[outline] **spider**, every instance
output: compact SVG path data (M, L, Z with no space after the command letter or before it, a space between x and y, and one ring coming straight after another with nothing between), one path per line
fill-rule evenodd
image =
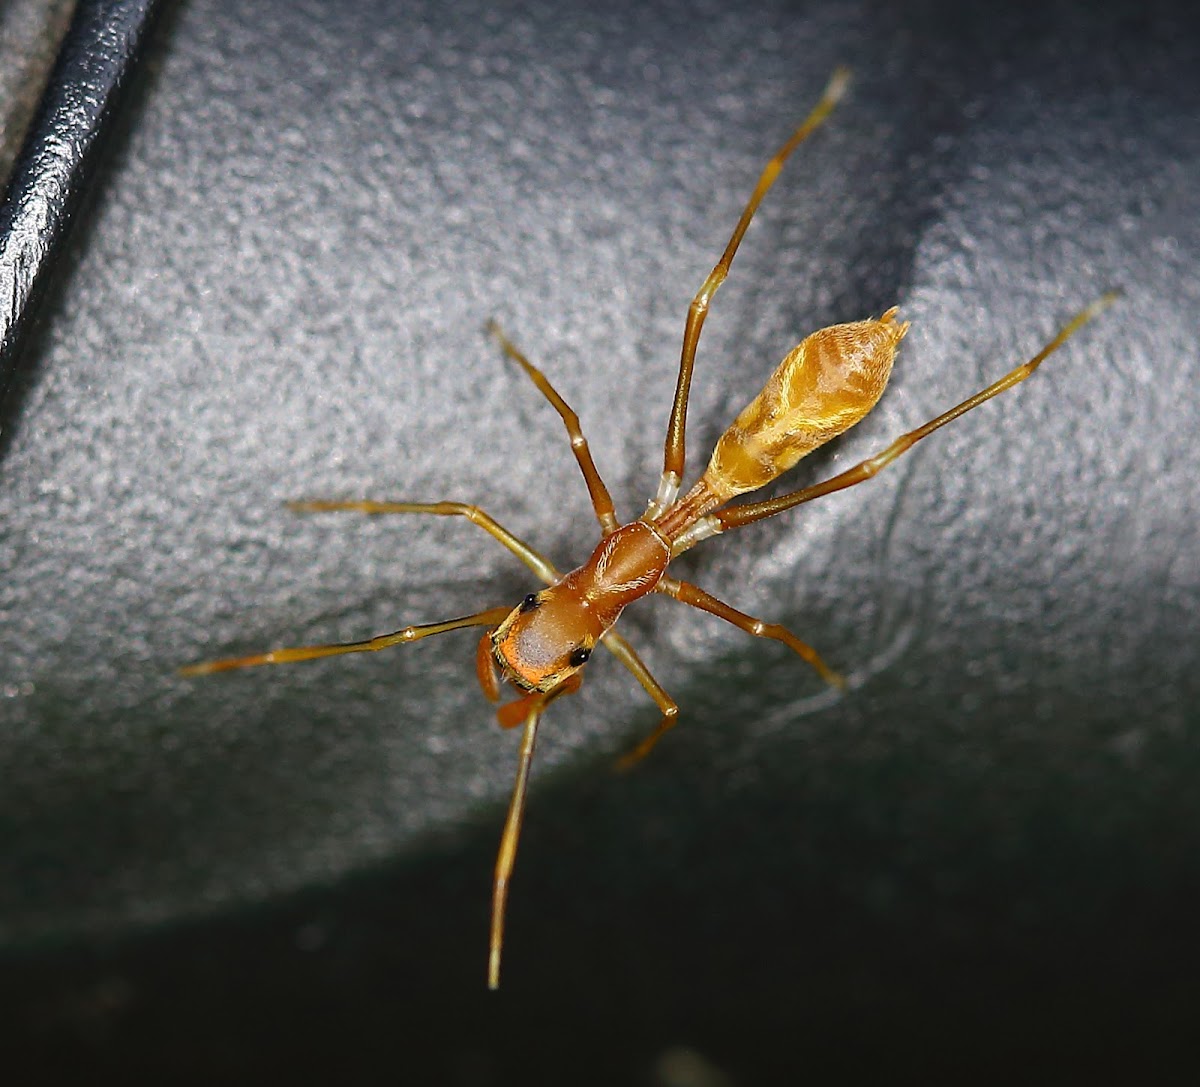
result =
M366 514L418 514L465 517L521 559L546 584L513 607L501 606L442 622L411 626L363 641L294 647L191 665L181 670L187 676L383 649L462 628L485 627L477 647L476 672L485 695L496 703L504 681L517 689L518 698L498 707L498 723L507 728L523 725L518 768L494 872L487 985L498 989L508 888L515 860L539 722L548 704L580 689L583 668L601 645L628 669L656 703L662 715L657 728L618 763L625 768L642 759L677 720L679 708L614 626L626 606L651 593L660 593L729 622L752 635L782 642L830 684L845 685L813 648L784 627L745 614L690 583L667 576L668 563L698 542L870 479L929 434L1029 377L1050 354L1116 299L1118 291L1108 292L1073 317L1037 354L973 396L900 437L878 453L827 480L768 500L729 505L732 498L763 488L816 448L855 425L872 409L884 391L898 347L909 326L894 307L878 318L831 326L812 333L785 357L763 388L720 437L705 472L681 498L687 410L696 349L711 300L724 281L752 217L789 156L827 117L844 93L850 71L838 67L813 110L764 168L722 255L692 301L687 315L678 377L666 435L663 472L655 495L639 518L622 524L592 457L577 416L550 383L492 321L487 326L507 356L520 366L561 417L590 496L602 537L587 562L565 574L477 506L458 502L299 501L287 503L295 512L355 511Z

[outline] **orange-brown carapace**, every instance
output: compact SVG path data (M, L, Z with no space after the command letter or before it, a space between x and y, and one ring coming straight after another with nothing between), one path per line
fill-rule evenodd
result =
M587 562L540 592L528 594L489 636L493 654L504 678L526 692L549 692L582 668L605 633L613 626L627 604L655 590L671 557L670 544L653 525L635 520L602 539Z

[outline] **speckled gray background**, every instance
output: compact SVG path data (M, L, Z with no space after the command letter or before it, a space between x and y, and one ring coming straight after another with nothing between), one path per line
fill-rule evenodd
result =
M186 922L174 949L211 944L215 963L232 961L231 942L205 927L256 905L265 928L294 933L260 971L336 960L350 977L388 959L395 1015L462 1016L472 1078L427 1033L409 1054L431 1082L509 1082L512 1021L545 1003L564 1061L613 1034L603 1067L630 1083L669 1042L693 1045L744 1078L787 1064L785 1039L749 1044L749 1024L824 1022L822 1037L950 1014L969 991L982 1023L1050 978L1078 1009L1104 950L1121 988L1159 981L1186 957L1183 912L1200 878L1195 614L1200 593L1200 477L1196 464L1200 231L1200 48L1173 5L1052 6L959 16L939 4L539 6L362 3L342 6L194 0L163 23L145 79L46 318L0 468L0 942L14 955L101 939L129 948L93 975L54 957L41 1036L76 1029L67 996L115 978L120 993L101 1036L126 1040L161 1001L134 938L151 922ZM291 517L280 503L296 496L475 500L566 567L590 550L595 526L557 418L481 332L495 315L577 408L621 513L635 515L655 486L686 303L717 256L762 163L810 106L836 62L855 66L853 93L772 190L705 327L690 418L693 465L788 349L812 328L900 306L913 325L883 405L851 436L794 473L807 483L848 465L1030 355L1077 307L1117 284L1127 297L1020 389L962 421L874 483L696 549L681 572L744 609L791 625L853 679L837 699L785 652L661 599L630 612L624 630L683 708L683 724L635 775L612 777L610 759L658 718L628 673L598 657L581 692L547 717L512 901L504 1004L475 1004L483 976L490 866L517 751L474 686L470 633L384 654L184 681L179 664L282 644L360 637L520 598L531 580L514 559L466 523Z

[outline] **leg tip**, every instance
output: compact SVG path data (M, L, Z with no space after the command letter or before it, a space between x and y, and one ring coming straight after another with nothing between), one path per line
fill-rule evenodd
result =
M830 670L829 669L823 677L827 684L841 692L848 691L848 682L845 676L838 672Z
M232 662L224 660L218 660L194 664L181 667L176 672L182 678L193 678L215 674L220 672L232 670L240 665L236 662Z
M842 97L852 77L852 70L848 65L839 64L834 70L827 85L824 96L830 103L837 103Z
M626 773L643 761L655 744L643 742L615 760L613 768L616 773Z

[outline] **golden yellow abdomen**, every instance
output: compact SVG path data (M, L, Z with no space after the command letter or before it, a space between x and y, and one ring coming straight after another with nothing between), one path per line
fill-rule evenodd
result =
M850 428L871 410L887 385L897 347L909 324L896 321L896 307L879 318L828 327L813 333L784 358L761 392L739 415L717 443L704 478L712 492L724 499L760 488L796 464L806 454Z

